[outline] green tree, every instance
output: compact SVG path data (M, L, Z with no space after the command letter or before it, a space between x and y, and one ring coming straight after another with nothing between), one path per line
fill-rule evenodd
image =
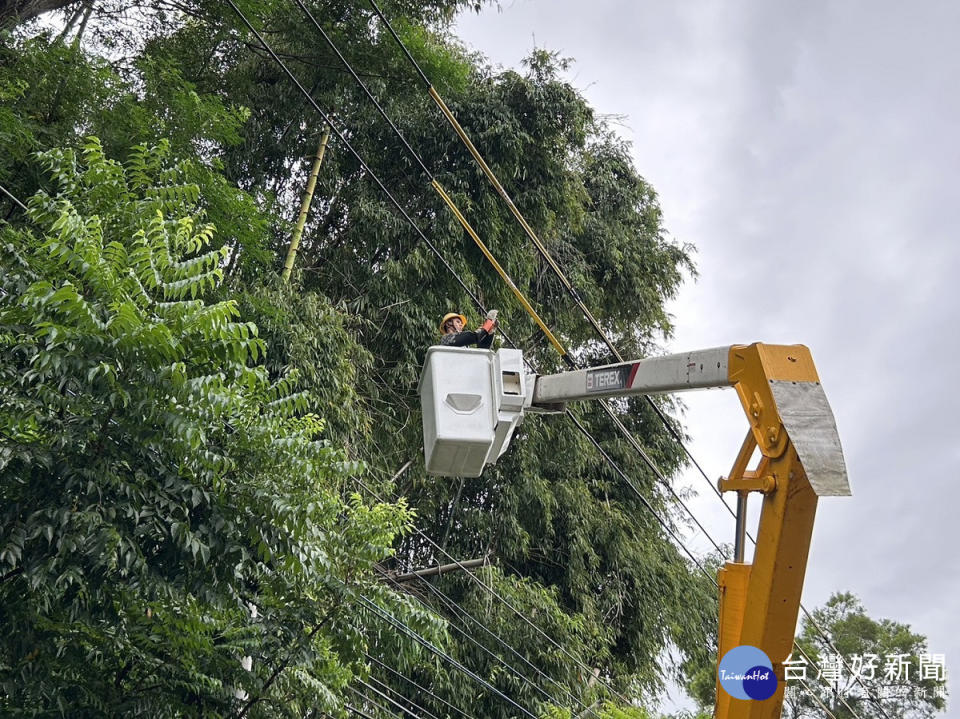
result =
M912 632L908 625L888 619L874 619L868 615L860 600L850 592L834 593L824 606L812 612L813 622L804 617L796 642L827 676L817 681L817 671L808 667L806 685L816 693L816 699L803 687L789 685L783 712L790 719L823 715L817 700L828 707L838 719L857 716L867 719L889 717L893 719L915 719L931 717L946 708L945 668L930 653L925 636ZM803 658L796 652L792 658L798 662Z
M93 12L82 43L67 49L53 37L29 37L30 25L21 26L2 62L12 124L31 134L30 152L79 143L81 135L95 132L115 157L132 144L165 141L198 193L205 220L219 227L210 248L222 249L227 279L209 297L233 303L260 327L268 358L260 365L274 383L293 369L311 391L301 406L326 419L323 437L352 460L363 460L378 492L408 498L423 531L458 558L491 554L495 565L481 576L566 649L565 654L465 576L430 580L552 677L533 681L561 700L568 692L588 705L611 696L605 682L631 698L652 696L663 682L662 652L675 645L682 659L702 654L716 617L713 588L682 556L641 501L565 417L535 418L524 424L503 464L480 480L436 481L423 474L416 383L426 347L435 342L438 315L455 307L477 317L468 296L336 142L325 159L292 287L278 287L275 278L321 126L319 119L224 4L212 4L189 13L171 12L163 25L145 21L123 39L110 15ZM496 72L462 49L449 32L448 11L463 3L389 3L385 6L402 36L625 356L648 355L671 330L664 306L690 268L689 250L666 235L654 190L633 167L629 151L563 77L565 63L549 53L535 53L524 72ZM404 56L361 3L307 3L504 265L570 349L588 363L610 359L429 100L416 86ZM542 371L559 371L563 365L351 80L291 2L242 3L322 107L332 110L360 152L485 305L501 308L503 324ZM442 716L444 699L494 718L516 711L447 664L410 662L408 643L385 631L370 653L409 674L439 695L424 706ZM602 413L585 407L580 418L660 515L682 524L669 493ZM445 645L454 656L500 689L536 710L552 702L458 633ZM623 419L667 476L680 466L683 454L650 406L640 400L617 405ZM28 152L0 155L0 178L26 197L42 185L44 176ZM405 571L444 560L419 534L396 537L396 558L383 561L387 570ZM421 586L424 601L452 620L456 613ZM379 678L412 699L417 691L383 673ZM350 618L364 630L382 629L369 614ZM71 63L57 102L57 62ZM505 651L482 632L474 637L497 655ZM409 459L414 463L394 484L389 480ZM57 123L33 122L46 111Z
M321 439L323 419L301 412L307 401L292 373L272 382L262 363L265 348L255 326L240 318L235 301L207 301L220 279L225 250L208 250L214 231L197 207L198 188L183 181L189 170L166 163L163 148L137 147L125 166L106 158L97 140L89 139L81 153L51 151L41 156L57 188L30 199L29 226L3 228L0 284L0 559L0 619L9 630L0 641L0 707L5 715L83 714L301 716L310 708L339 712L345 686L365 670L363 652L378 621L356 622L368 597L437 639L439 626L374 580L371 566L389 554L391 543L412 517L403 505L367 504L351 491L351 477L364 468ZM243 656L252 658L252 672L241 667Z

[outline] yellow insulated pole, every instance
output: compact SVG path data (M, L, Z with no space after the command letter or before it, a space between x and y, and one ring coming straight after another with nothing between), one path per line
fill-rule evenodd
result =
M516 285L483 242L456 205L439 183L434 179L431 184L448 206L466 231L474 241L503 280L508 286L524 308L544 333L554 347L562 357L567 358L567 352Z
M303 198L299 216L293 234L282 272L282 278L284 282L288 281L292 270L300 241L308 214L319 172L329 139L330 129L328 125L323 132Z

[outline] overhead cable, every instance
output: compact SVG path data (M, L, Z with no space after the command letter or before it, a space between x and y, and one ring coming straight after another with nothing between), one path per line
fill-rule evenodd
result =
M586 704L574 695L561 683L547 675L498 635L455 602L426 578L418 576L419 581L423 583L429 591L436 595L452 615L462 621L464 617L469 619L486 633L495 639L497 643L503 646L522 661L539 675L559 688L574 702L579 704L586 709ZM538 685L488 649L464 631L458 628L459 632L466 637L483 651L492 655L506 668L521 677L538 691L555 704L560 705L556 698L545 691Z
M408 676L400 672L365 652L366 658L381 668L386 670L395 676L401 679L415 687L422 692L429 694L442 703L459 714L466 719L477 719L444 699L432 691L426 688Z
M535 715L454 658L442 650L411 628L399 621L390 613L361 594L358 594L359 602L396 629L407 636L469 677L488 691L505 701L531 719L538 719Z

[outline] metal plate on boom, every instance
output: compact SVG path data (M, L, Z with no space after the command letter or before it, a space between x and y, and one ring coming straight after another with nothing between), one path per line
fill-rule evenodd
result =
M771 389L783 424L796 449L813 490L819 496L851 496L851 491L844 458L833 414L820 383L771 380Z

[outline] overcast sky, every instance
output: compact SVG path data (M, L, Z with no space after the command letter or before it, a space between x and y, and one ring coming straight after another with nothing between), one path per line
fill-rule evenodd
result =
M696 245L699 281L687 283L671 307L677 330L665 349L679 351L755 341L807 344L812 353L837 418L855 496L821 500L803 597L808 610L822 604L834 590L858 593L871 616L906 622L929 638L929 651L946 655L947 672L960 673L960 449L957 414L960 229L960 1L791 2L727 0L647 1L503 0L502 7L460 19L457 34L496 64L514 68L535 45L577 59L568 76L600 113L625 115L620 133L632 143L637 166L658 192L672 237ZM686 395L693 453L713 479L728 471L746 428L734 392ZM718 540L732 542L733 523L700 476L689 474L688 483L703 490L692 505ZM960 682L953 680L953 705L943 717L960 717Z

